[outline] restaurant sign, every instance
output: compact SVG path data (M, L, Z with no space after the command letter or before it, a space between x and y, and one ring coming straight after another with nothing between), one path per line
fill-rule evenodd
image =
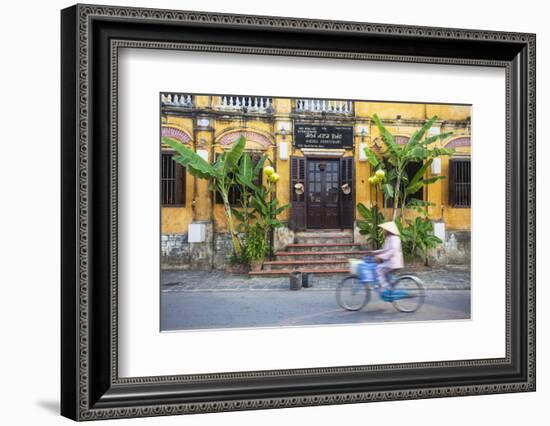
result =
M294 144L296 148L350 149L353 149L353 126L322 125L302 124L295 124L294 129Z

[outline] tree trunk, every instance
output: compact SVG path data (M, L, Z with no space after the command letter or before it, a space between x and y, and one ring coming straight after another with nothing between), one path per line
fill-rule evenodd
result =
M379 226L378 219L378 183L375 187L375 203L372 207L372 208L374 215L374 226L375 224L374 231L374 245L376 249L379 249L378 238L377 239L378 233L378 224Z
M242 250L241 244L239 239L235 232L232 212L231 211L231 207L226 194L222 194L225 212L226 212L228 229L230 233L233 247L236 256L239 257L241 256Z
M270 223L267 228L268 253L268 257L270 260L273 259L274 251L274 231L273 227ZM268 197L269 203L268 208L269 216L269 220L275 219L272 214L271 207L272 209L273 193L273 183L268 182Z
M397 217L397 213L399 209L398 207L400 192L401 177L402 175L400 171L397 175L397 179L395 188L394 193L394 202L393 207L392 222L393 220L394 222Z
M402 200L401 205L402 203L401 209L401 213L400 217L403 218L405 213L406 203L407 196L406 192L405 192L402 197Z

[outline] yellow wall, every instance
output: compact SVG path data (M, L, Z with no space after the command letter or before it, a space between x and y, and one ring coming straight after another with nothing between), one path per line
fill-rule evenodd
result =
M429 118L436 116L443 120L454 121L468 120L471 115L471 107L462 105L433 105L428 104L426 107L426 117Z
M398 115L403 119L405 118L413 120L421 120L426 118L426 104L396 103L374 102L356 102L355 105L356 116L365 117L372 117L375 113L379 116L381 120L388 119L396 119Z
M444 146L448 141L460 136L469 136L470 132L469 122L471 110L469 106L436 105L401 103L367 102L355 102L351 122L354 123L355 143L354 151L349 150L345 152L345 156L355 155L355 191L356 203L362 203L370 207L374 201L374 189L367 183L372 171L367 161L359 161L360 142L371 144L380 136L378 130L371 118L375 113L381 118L390 132L396 135L411 136L426 120L437 114L438 119L435 126L440 128L442 132L453 131L452 137L436 145ZM249 141L246 150L262 151L266 154L281 177L275 190L281 206L290 202L290 159L285 161L279 159L278 148L283 140L288 144L289 156L303 156L301 150L293 148L292 130L293 120L292 114L293 102L289 99L273 99L274 112L269 118L260 114L252 115L219 114L211 117L211 126L207 129L194 129L194 121L192 117L166 114L162 116L162 124L176 127L184 131L193 138L189 145L193 150L200 140L206 142L210 160L227 148L220 145L219 140L229 133L252 131L262 135L270 140L270 145L265 147ZM187 173L185 207L162 207L162 233L185 233L192 220L206 220L213 218L216 232L227 230L225 213L221 204L212 204L212 195L208 192L206 181L196 180ZM429 186L425 191L425 198L437 204L429 209L429 217L435 220L443 218L448 229L470 229L470 208L451 208L448 204L448 183L446 179ZM208 115L219 102L219 97L195 96L195 105L201 114ZM442 174L447 176L449 158L442 157ZM457 148L458 155L470 155L470 147ZM280 214L279 219L285 221L289 219L290 209ZM366 128L366 134L361 136L361 128ZM287 129L284 138L280 127ZM360 218L357 212L355 217Z
M192 207L194 188L194 177L186 172L186 194L184 207L161 207L161 233L165 234L180 233L187 232L188 226L193 220ZM193 132L193 119L167 115L162 117L162 124L177 128L185 132L192 138Z
M436 213L438 219L443 219L448 229L457 230L468 230L471 226L471 208L454 208L448 205L448 186L444 179L440 185L441 201L439 205L440 211ZM449 157L442 158L442 175L448 176L449 172ZM460 147L455 149L457 155L469 156L471 152L471 147ZM455 138L454 134L451 140Z

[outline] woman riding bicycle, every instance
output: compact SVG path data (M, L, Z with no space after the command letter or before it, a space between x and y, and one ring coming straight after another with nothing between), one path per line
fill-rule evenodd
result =
M399 312L410 313L415 312L423 305L425 297L424 283L417 277L410 274L402 274L394 276L389 283L388 274L392 271L404 267L404 261L399 230L394 222L387 222L379 225L385 232L385 241L382 250L367 251L368 255L361 261L354 260L350 261L351 273L338 284L336 291L336 300L341 307L349 311L358 311L365 307L370 300L372 289L376 291L384 302L390 302Z
M383 229L385 233L385 240L382 249L368 252L375 256L375 260L379 263L376 268L376 272L378 281L381 286L383 296L389 294L391 291L391 286L386 276L393 270L404 268L404 261L399 230L395 222L391 221L380 224L379 227Z

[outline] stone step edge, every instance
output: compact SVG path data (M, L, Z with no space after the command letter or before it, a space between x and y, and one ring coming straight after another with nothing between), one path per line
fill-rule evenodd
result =
M298 234L294 234L295 238L316 238L314 239L321 238L352 238L354 234L350 233L324 233L326 234L320 233L306 233L304 234L300 233L296 233Z
M262 275L287 275L291 273L299 272L303 273L322 274L334 274L349 273L349 269L299 269L297 270L269 270L261 271L249 272L249 275L255 276Z
M264 265L289 265L312 264L333 264L345 263L349 261L345 259L330 259L308 260L294 260L272 261L267 261L262 264Z
M362 251L359 250L355 251L322 251L314 252L316 251L296 252L276 252L274 256L295 256L310 255L316 256L339 255L348 255L357 257L359 255L364 255L368 254L368 251Z
M335 237L349 237L353 236L353 232L341 232L334 231L330 232L297 232L293 235L297 237L312 238Z
M298 248L302 248L309 247L313 248L320 247L358 247L362 245L358 243L354 243L350 242L351 243L292 243L287 245L287 247Z
M345 242L353 243L353 237L351 236L322 236L318 237L314 236L311 236L307 237L295 237L296 242L300 244L300 241L312 241L312 244L314 244L318 241L323 240L346 240Z

